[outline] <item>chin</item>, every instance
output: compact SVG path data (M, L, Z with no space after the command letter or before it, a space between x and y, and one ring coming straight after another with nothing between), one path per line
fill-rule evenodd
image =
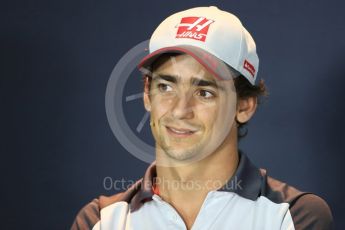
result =
M175 150L169 149L163 149L165 153L168 157L177 161L185 161L189 162L191 161L195 161L199 160L200 156L199 151L196 149L189 150L183 149L184 150L173 149Z
M174 159L175 160L180 160L178 161L186 160L191 158L195 155L194 152L190 152L185 150L179 150L175 149L173 150L169 148L170 149L164 149L165 154L170 158Z

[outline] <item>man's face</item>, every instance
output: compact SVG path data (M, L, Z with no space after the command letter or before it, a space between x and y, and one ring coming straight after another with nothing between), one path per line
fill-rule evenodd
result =
M183 54L169 57L154 69L151 83L150 96L144 95L145 106L151 113L151 127L153 135L156 141L156 147L162 150L168 158L179 161L188 161L199 160L215 151L229 135L235 117L236 101L236 92L233 84L233 80L218 80L191 56Z

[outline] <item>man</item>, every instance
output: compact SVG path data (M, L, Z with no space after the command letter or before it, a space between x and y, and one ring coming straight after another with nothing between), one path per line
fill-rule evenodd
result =
M235 229L330 229L332 224L332 215L326 202L316 195L300 191L284 183L269 177L264 169L258 169L237 146L238 139L242 137L241 130L254 114L257 107L259 97L265 94L265 87L262 80L256 84L259 61L254 40L236 16L215 7L199 7L177 13L167 18L157 27L150 40L150 54L142 60L139 66L144 72L144 101L145 109L150 112L150 125L156 144L156 161L149 166L143 178L126 191L110 197L101 197L92 201L81 210L74 221L72 229Z

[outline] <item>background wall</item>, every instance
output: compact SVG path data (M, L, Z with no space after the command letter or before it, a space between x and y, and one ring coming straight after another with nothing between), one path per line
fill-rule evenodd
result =
M104 103L106 85L114 65L133 46L149 38L155 27L167 16L175 12L195 6L206 5L216 5L237 15L256 40L260 61L259 77L265 78L271 96L261 107L249 126L249 134L241 143L241 147L257 165L266 168L269 174L303 190L312 191L323 197L331 206L338 229L345 225L344 204L345 187L343 182L345 150L344 119L345 114L344 97L345 25L344 2L327 0L302 0L278 1L274 0L182 1L98 1L84 0L70 1L66 0L54 1L40 0L34 1L10 0L2 1L0 9L1 35L0 103L1 107L0 131L2 219L2 229L68 229L79 209L85 204L101 194L112 194L118 191L106 189L103 184L105 177L135 180L141 177L147 165L126 152L115 138L108 125Z

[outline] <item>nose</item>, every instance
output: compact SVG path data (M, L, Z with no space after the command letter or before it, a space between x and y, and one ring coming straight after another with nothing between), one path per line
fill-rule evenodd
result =
M182 94L184 95L177 95L175 99L174 105L172 109L172 114L174 118L179 119L190 119L194 117L193 107L192 103L192 99L190 95L186 94Z

